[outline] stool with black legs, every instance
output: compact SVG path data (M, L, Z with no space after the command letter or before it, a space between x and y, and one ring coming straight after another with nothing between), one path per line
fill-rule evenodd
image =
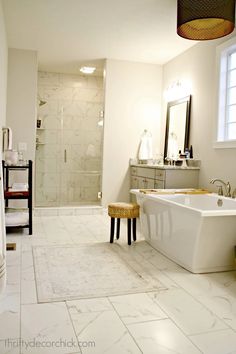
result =
M127 229L128 241L128 245L131 245L131 219L132 221L133 241L136 241L136 218L139 217L139 205L132 203L127 203L119 202L117 203L112 203L108 205L108 214L111 218L110 239L110 243L113 243L115 230L115 219L116 221L116 239L119 239L120 231L120 219L122 218L126 218L127 220Z

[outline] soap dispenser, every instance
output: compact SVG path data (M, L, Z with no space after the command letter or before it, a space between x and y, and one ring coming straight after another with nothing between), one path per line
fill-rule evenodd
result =
M185 148L185 158L188 159L190 158L190 152L188 148Z
M193 156L193 148L191 144L190 148L189 153L190 151L190 157L192 160Z

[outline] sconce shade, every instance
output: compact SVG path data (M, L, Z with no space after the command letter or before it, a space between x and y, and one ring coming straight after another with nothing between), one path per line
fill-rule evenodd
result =
M42 106L46 104L47 102L40 99L39 102L39 106Z
M199 40L209 40L219 38L228 35L234 30L235 22L235 0L178 0L177 9L177 31L178 35L186 39Z

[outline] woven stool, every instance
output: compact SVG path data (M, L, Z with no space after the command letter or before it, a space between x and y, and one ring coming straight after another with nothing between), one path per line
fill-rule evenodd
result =
M116 239L119 239L120 229L120 219L122 218L126 218L127 220L128 245L131 245L131 220L132 218L133 240L136 241L136 218L139 217L139 205L131 203L127 203L119 202L117 203L112 203L108 205L108 214L111 218L110 240L110 243L113 243L114 238L115 224L115 219L117 219L116 232Z

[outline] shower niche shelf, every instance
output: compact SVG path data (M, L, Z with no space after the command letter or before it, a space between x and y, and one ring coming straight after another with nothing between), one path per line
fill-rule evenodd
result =
M39 147L45 145L45 143L40 142L36 142L36 149L37 151Z
M13 227L25 228L29 228L29 235L32 235L32 160L29 160L27 164L23 166L21 165L13 165L9 166L5 164L5 161L2 161L3 173L4 192L5 206L7 212L9 208L9 200L15 200L19 199L27 201L27 209L17 208L10 208L13 216L14 212L18 217L21 212L25 214L27 210L28 214L27 222L12 225L6 226L6 229L9 229ZM27 172L27 177L24 176L24 178L27 178L27 183L28 187L27 190L13 190L10 187L10 171L20 172Z

